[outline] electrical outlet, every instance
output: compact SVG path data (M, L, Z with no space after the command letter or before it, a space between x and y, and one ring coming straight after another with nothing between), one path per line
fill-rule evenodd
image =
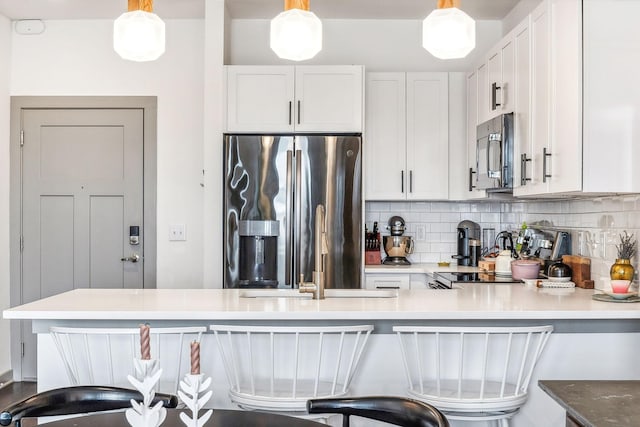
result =
M172 224L174 225L170 225L169 232L169 240L172 241L186 241L186 228L184 224Z
M426 229L425 225L417 225L416 228L416 241L425 241L426 239Z

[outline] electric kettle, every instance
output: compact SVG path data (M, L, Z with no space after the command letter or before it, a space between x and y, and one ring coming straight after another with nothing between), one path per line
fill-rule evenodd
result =
M500 252L496 258L495 263L495 274L499 276L511 276L511 261L516 258L512 258L512 251L509 249L505 249Z

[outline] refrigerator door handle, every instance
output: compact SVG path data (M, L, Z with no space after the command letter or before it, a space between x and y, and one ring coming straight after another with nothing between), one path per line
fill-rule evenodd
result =
M301 195L302 181L302 150L296 150L295 157L296 157L295 174L295 209L296 213L295 220L295 229L297 233L294 238L295 238L293 260L294 258L294 273L293 277L294 279L305 273L301 269L301 264L300 260L301 252L301 223L302 199Z
M292 287L295 282L293 279L294 277L292 273L292 250L293 246L292 243L293 215L292 187L293 173L292 169L293 163L293 154L292 150L287 150L286 167L286 220L285 227L286 233L285 252L286 256L285 269L285 284Z

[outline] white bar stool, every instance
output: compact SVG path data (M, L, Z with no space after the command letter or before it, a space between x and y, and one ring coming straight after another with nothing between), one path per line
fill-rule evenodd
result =
M140 328L89 328L67 327L51 327L50 332L63 362L70 385L112 385L131 388L126 376L134 374L134 358L140 358ZM157 391L175 394L178 389L179 382L185 374L190 372L190 341L200 342L206 327L188 327L150 328L151 357L158 360L163 371Z
M536 365L554 326L515 327L442 327L396 326L392 329L399 337L408 384L408 395L432 405L444 412L449 420L481 421L494 420L501 426L507 427L510 419L526 401L528 386Z
M267 411L306 413L306 404L308 399L346 396L370 334L373 329L372 325L349 326L293 327L220 325L211 325L209 329L215 333L230 386L229 394L232 401L243 408Z

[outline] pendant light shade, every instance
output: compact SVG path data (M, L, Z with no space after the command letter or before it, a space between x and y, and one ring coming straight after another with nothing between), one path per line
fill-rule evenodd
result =
M124 59L134 61L151 61L160 57L165 51L165 24L156 14L152 13L152 0L128 0L129 11L118 17L114 23L114 50Z
M475 21L467 14L453 5L458 3L453 0L439 0L438 7L427 16L423 22L423 47L434 56L440 59L448 59L463 58L471 52L475 47Z
M300 61L309 59L315 56L322 48L322 24L320 20L314 13L309 11L309 0L285 0L285 11L281 13L272 19L270 27L270 48L281 58L296 61Z

